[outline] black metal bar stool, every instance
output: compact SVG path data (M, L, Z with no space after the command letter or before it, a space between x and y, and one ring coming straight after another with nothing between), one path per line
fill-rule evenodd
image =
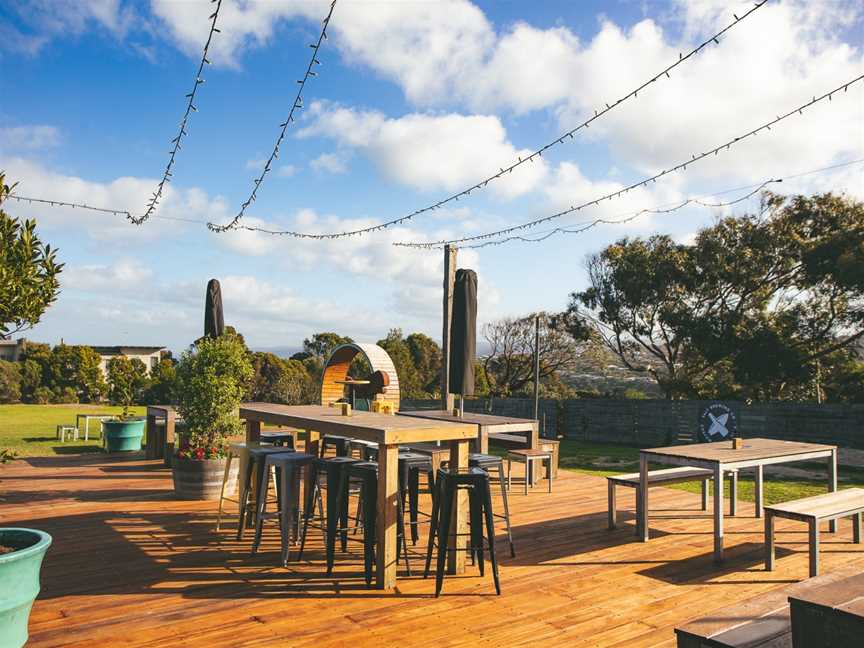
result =
M323 486L327 493L326 504L326 520L319 520L319 525L323 530L326 550L327 572L331 572L333 567L337 534L341 540L341 551L345 551L347 547L348 515L348 501L350 489L350 481L348 477L348 468L360 460L350 457L317 458L313 466L317 473L313 492L307 494L307 502L305 508L304 522L298 559L302 558L308 529L312 515L312 501L317 492L319 498L322 490L321 477L325 477Z
M347 437L334 435L325 434L321 440L320 445L320 457L324 457L328 448L334 448L336 455L342 457L349 456L349 444L351 440Z
M289 432L273 431L265 431L260 433L260 443L266 443L292 450L295 448L294 443L294 434Z
M265 458L269 454L294 452L284 447L270 446L251 446L247 444L245 448L247 457L244 474L240 476L240 500L237 540L241 540L244 529L250 521L254 522L255 513L257 509L257 493L260 493L260 483L263 478L266 482L268 472L265 469ZM250 493L252 489L253 477L256 473L258 487L256 491L256 500L253 506L250 506Z
M475 453L469 454L469 467L477 467L484 470L491 475L491 470L497 470L497 478L503 503L504 514L495 514L493 517L504 520L506 527L508 541L510 548L511 557L516 557L512 536L508 496L508 483L504 475L504 465L503 458L494 455L490 455Z
M469 497L469 519L470 533L461 535L469 535L469 546L467 550L477 560L481 576L485 575L483 522L485 517L486 534L485 540L488 547L496 593L501 594L497 561L494 548L494 521L488 473L483 468L470 468L456 472L439 469L436 480L437 490L437 497L433 502L433 509L424 577L428 577L432 561L433 547L438 546L436 577L436 598L440 595L443 584L447 552L454 550L449 547L450 526L454 502L460 489L467 489Z
M372 567L375 561L375 549L376 543L378 464L374 462L359 462L349 465L347 473L349 479L357 479L360 484L359 496L362 512L361 516L363 532L364 556L364 574L367 587L371 585L372 579ZM407 571L410 577L410 568L404 531L404 519L401 507L397 507L397 555L403 554Z
M426 475L427 486L433 500L435 496L435 483L434 472L431 458L427 455L400 449L398 456L399 473L400 505L404 512L406 494L409 502L409 525L411 534L412 544L416 544L419 538L418 527L420 513L431 518L431 514L419 510L419 478L421 473Z
M256 531L251 553L256 555L261 539L264 520L273 517L278 518L280 526L282 565L287 566L289 555L292 532L295 538L300 538L295 529L299 522L301 513L295 505L299 498L301 470L305 467L307 471L316 457L310 454L293 452L283 452L281 453L270 453L265 456L264 462L263 479L259 479L259 488L256 499ZM268 482L267 475L272 467L276 470L278 477L278 510L270 515L266 510ZM324 516L319 493L318 501L319 515Z
M375 457L377 460L377 445L373 442L353 438L349 440L349 456L357 456L360 460L367 461L371 459L366 458L367 449L375 449Z

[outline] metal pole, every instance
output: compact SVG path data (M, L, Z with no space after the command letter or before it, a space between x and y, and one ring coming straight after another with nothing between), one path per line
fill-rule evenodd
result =
M540 318L539 314L535 316L535 332L534 355L534 419L537 420L539 412L539 384L540 380L539 371L540 366L539 361L540 326Z

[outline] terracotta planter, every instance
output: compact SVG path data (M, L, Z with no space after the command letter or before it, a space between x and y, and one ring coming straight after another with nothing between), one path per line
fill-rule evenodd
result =
M52 541L51 535L38 530L21 528L0 528L0 544L16 549L10 553L0 554L0 648L19 648L25 645L28 639L28 623L32 605L40 590L40 571L43 558Z
M174 456L172 460L172 473L176 497L181 499L200 500L219 500L227 459L191 460ZM239 467L239 461L233 461L224 493L232 496L236 490Z

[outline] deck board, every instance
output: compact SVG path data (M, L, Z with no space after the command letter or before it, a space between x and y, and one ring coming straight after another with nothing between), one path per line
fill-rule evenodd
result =
M519 646L550 640L567 646L674 646L674 626L799 579L807 570L807 533L797 523L777 521L777 570L765 573L762 561L762 520L753 517L752 505L741 503L742 516L726 519L727 561L714 566L711 513L700 511L700 495L659 487L652 490L652 539L646 544L634 542L632 492L620 493L622 523L616 531L606 530L606 479L561 471L550 496L542 483L526 498L517 488L510 498L518 557L511 559L499 533L503 595L496 598L490 577L482 578L470 566L464 576L446 578L442 598L433 599L434 581L401 575L396 591L389 593L364 589L359 544L349 556L338 554L334 577L324 574L320 535L309 535L308 562L277 568L278 538L273 528L266 534L262 550L255 558L248 556L250 536L238 544L229 525L221 534L214 533L216 504L175 500L172 495L170 473L159 460L86 455L15 461L0 468L0 525L40 527L55 536L43 570L43 587L31 616L31 646L247 646L430 645ZM843 520L838 535L823 534L822 559L825 573L850 564L864 565L864 546L851 544L851 524ZM419 556L411 562L418 571L424 562Z

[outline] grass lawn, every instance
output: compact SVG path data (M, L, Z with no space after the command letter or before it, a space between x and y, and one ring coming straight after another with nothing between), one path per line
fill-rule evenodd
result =
M14 405L0 405L0 449L8 449L20 456L45 456L63 454L73 454L99 451L101 443L99 434L100 426L98 421L91 419L89 427L89 441L85 442L83 438L83 428L78 441L71 440L61 443L56 437L56 425L61 424L75 425L76 413L119 414L123 407L113 406L75 404L61 405L36 405L16 404ZM145 407L130 408L137 415L145 415Z
M565 440L561 440L560 449L560 468L600 476L634 472L639 470L639 450L631 447ZM786 464L798 468L812 469L812 477L797 476L793 477L778 475L777 471L782 470L782 466L769 466L764 469L764 503L769 504L797 499L826 492L826 466L824 462ZM864 487L864 468L840 466L838 472L838 488ZM754 501L754 479L752 471L744 470L739 477L738 496L740 500ZM699 482L672 485L668 487L699 493L701 486ZM728 479L725 487L728 495Z

